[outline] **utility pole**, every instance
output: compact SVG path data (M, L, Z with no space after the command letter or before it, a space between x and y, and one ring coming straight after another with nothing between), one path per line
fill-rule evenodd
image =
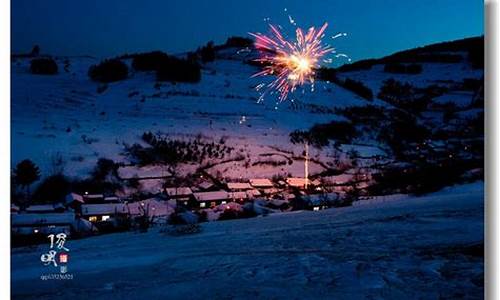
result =
M308 186L309 164L309 146L307 141L305 144L305 158L304 173L305 181L304 185L306 191L308 187Z

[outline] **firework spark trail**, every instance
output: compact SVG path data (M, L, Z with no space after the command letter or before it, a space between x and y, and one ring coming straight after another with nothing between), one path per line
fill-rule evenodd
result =
M314 89L314 84L315 70L320 67L320 62L331 62L331 59L324 58L326 55L335 53L335 49L328 45L322 42L328 23L326 23L318 29L311 27L306 31L300 28L295 28L295 35L294 39L288 39L282 34L277 26L269 24L271 34L267 35L259 33L250 33L255 39L255 47L261 52L261 57L255 60L263 65L263 69L252 76L253 77L275 75L276 79L265 85L266 89L259 98L260 103L264 98L265 94L277 91L279 102L285 101L290 93L292 93L300 86L308 84ZM258 84L258 91L264 88L264 84ZM295 21L290 18L290 23L295 25ZM341 34L337 36L343 36L346 34Z

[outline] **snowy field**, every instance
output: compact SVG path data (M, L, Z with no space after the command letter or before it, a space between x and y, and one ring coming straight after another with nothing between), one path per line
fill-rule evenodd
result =
M277 214L252 219L206 223L202 224L202 232L194 235L173 236L162 233L156 228L146 233L127 233L107 235L80 240L69 240L66 245L70 250L69 273L73 274L73 280L41 280L39 276L52 272L40 262L40 255L46 251L47 245L12 250L12 290L14 299L276 299L483 299L483 267L484 223L483 181L472 184L448 188L440 192L419 198L401 196L376 199L353 207L320 211Z
M131 162L124 154L124 144L143 143L141 137L144 132L161 133L180 140L189 140L201 135L207 142L218 141L224 137L227 146L234 147L233 158L237 155L245 157L245 161L216 164L208 170L213 176L219 172L234 179L279 175L303 176L303 162L297 158L302 156L303 146L291 144L289 134L295 130L305 130L316 124L326 123L335 120L346 120L335 109L372 104L382 107L393 107L389 103L376 99L370 103L350 91L332 83L317 81L314 93L296 94L288 101L276 106L274 97L265 98L264 102L256 103L260 94L254 90L261 80L250 76L259 70L245 63L243 57L234 57L237 49L230 48L227 53L218 53L222 57L203 66L201 82L194 84L180 83L176 84L168 83L157 84L153 73L131 71L126 80L109 84L103 91L99 91L102 85L91 81L87 74L88 68L101 60L89 57L55 57L61 71L55 75L34 75L29 72L29 58L16 58L12 63L12 165L24 159L31 159L40 167L43 177L52 175L54 159L61 158L64 162L64 173L71 177L87 177L98 159L102 157L127 164ZM393 74L383 72L383 65L376 65L370 70L341 73L340 78L346 77L362 81L377 94L384 80L393 78L421 87L444 82L460 82L465 78L482 78L483 70L474 69L466 63L445 64L441 63L424 63L422 74L415 75ZM462 93L450 93L436 99L436 103L453 102L461 107L472 101L472 94ZM388 153L380 148L380 144L373 141L364 141L370 145L355 145L351 147L358 151L388 157ZM286 155L293 163L276 166L266 165L260 162L271 159L278 162ZM328 151L310 150L322 162L329 162ZM312 163L309 174L314 175L325 171L324 167ZM187 165L179 169L185 176L197 169ZM263 156L274 154L282 156L275 157ZM125 63L132 64L129 58Z

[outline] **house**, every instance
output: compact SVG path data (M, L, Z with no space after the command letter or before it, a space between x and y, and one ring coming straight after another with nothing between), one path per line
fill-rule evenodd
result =
M108 203L106 204L85 204L81 206L81 213L82 217L94 223L96 222L105 221L114 216L120 216L129 215L129 211L125 203Z
M205 208L214 207L221 204L224 204L232 200L232 199L229 193L225 191L213 191L209 192L201 192L193 193L195 200L198 205L199 208Z
M143 200L126 204L127 209L129 216L140 216L146 214L152 219L155 218L168 216L175 211L174 207L170 206L166 201L160 201L155 198L151 198L149 199Z
M229 192L228 194L232 201L241 202L243 202L249 199L249 198L248 194L244 191L241 191L237 192Z
M248 183L232 182L230 182L225 185L227 185L227 189L232 192L240 192L253 189L252 188L252 186Z
M307 208L311 210L316 211L322 210L331 207L334 203L334 202L338 201L340 198L339 194L335 193L326 193L322 194L318 194L303 196L303 199L307 206Z
M18 213L20 209L17 205L13 204L11 204L11 210L10 208L11 213Z
M65 202L66 206L71 208L75 211L79 213L81 212L81 205L85 203L85 202L82 196L78 194L74 193L69 193L65 198Z
M89 194L88 192L84 192L86 193L82 196L85 203L89 204L96 203L103 203L104 199L104 195L102 194Z
M193 197L193 192L191 188L187 187L170 187L165 189L165 192L169 200L175 200L177 205L185 206L189 206L191 201Z
M47 235L53 233L64 233L69 236L73 231L76 219L75 213L70 212L66 212L64 213L28 213L12 214L11 217L12 234L24 236L29 235Z
M262 189L271 188L274 186L272 182L268 179L251 179L249 180L251 186L257 189Z

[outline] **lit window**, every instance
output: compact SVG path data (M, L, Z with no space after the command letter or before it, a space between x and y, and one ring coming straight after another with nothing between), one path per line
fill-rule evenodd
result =
M34 229L34 233L38 233L40 231L38 229Z
M227 202L226 201L222 201L221 204L226 204Z
M206 208L206 204L207 203L204 202L200 203L200 207L204 208L205 206Z
M89 219L90 222L97 222L97 216L90 216Z
M109 215L105 215L103 216L102 217L102 221L105 221L109 219L111 217Z
M315 211L319 211L319 207L314 207L313 210Z

